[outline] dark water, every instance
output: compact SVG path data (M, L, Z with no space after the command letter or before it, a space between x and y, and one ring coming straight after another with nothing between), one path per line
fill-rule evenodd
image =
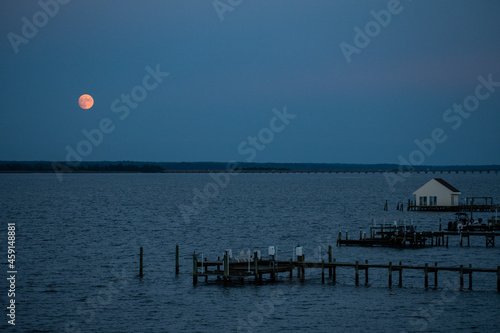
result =
M326 259L328 245L334 245L334 256L340 262L368 261L372 263L402 262L412 264L469 265L488 268L500 265L500 246L485 249L484 238L471 239L471 247L459 247L457 238L450 238L450 248L407 249L335 247L338 231L359 237L359 229L368 229L373 221L412 220L419 230L437 229L440 216L445 221L451 219L452 213L424 213L396 212L397 201L406 202L413 192L433 175L412 175L391 192L383 175L275 174L243 174L223 179L222 188L207 174L121 174L65 175L61 184L54 175L26 175L0 175L0 204L2 267L2 276L7 276L7 223L16 222L16 269L16 327L8 325L5 309L0 328L24 332L239 332L303 331L307 332L424 331L497 331L500 324L500 294L496 292L496 274L474 274L474 291L459 291L458 273L439 273L439 289L423 289L423 272L404 272L403 288L387 288L387 271L370 270L370 286L355 286L353 269L338 269L336 285L321 284L320 270L308 270L305 283L285 281L276 284L223 286L201 282L195 289L192 285L192 251L212 259L230 248L236 256L242 251L259 249L266 255L268 245L278 246L278 259L290 259L294 246L301 244L308 260ZM462 196L493 196L496 203L500 201L500 177L496 175L447 175L438 175L462 191ZM140 245L144 247L145 276L138 279L138 254ZM174 273L175 244L180 244L181 274L176 277ZM0 294L3 309L8 305L8 282L2 278ZM213 198L196 198L198 207L192 207L195 188L203 192L207 187ZM191 206L189 219L184 218L178 205ZM389 200L389 212L382 211L385 199ZM484 219L491 214L477 214Z

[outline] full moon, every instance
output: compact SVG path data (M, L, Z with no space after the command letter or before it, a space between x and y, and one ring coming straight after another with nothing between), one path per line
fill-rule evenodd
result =
M78 102L79 106L83 109L89 109L93 106L94 102L94 100L91 95L85 94L81 96L80 95Z

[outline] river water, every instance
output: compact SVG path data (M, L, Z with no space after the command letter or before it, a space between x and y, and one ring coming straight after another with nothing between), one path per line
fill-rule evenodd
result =
M0 178L0 205L2 266L3 276L8 277L7 246L7 223L16 223L16 326L9 325L7 315L9 281L0 284L4 313L0 328L21 332L266 332L278 331L339 332L497 331L500 324L500 294L496 292L496 273L477 273L473 275L473 291L459 291L459 277L457 272L439 273L439 288L424 289L422 271L404 271L403 287L389 287L387 270L370 269L370 284L365 286L362 272L358 288L354 283L354 270L337 268L337 284L321 284L321 270L307 270L305 282L288 281L288 274L279 277L281 282L223 286L214 282L192 285L192 252L212 260L230 248L236 257L241 251L260 250L265 256L269 245L278 247L278 259L289 260L297 243L304 247L306 260L319 261L327 258L327 247L333 245L333 257L342 262L398 263L421 265L425 263L452 266L471 264L475 267L494 268L500 265L500 246L486 248L484 237L471 238L471 246L459 247L457 236L450 239L449 247L432 247L417 249L335 247L338 231L358 238L360 230L368 231L373 222L412 223L419 230L437 230L440 217L444 224L453 217L453 213L400 212L395 209L398 202L406 203L412 192L432 178L431 174L412 175L396 185L393 192L382 174L220 174L216 180L208 174L66 174L61 182L52 174L2 174ZM495 203L500 201L500 176L492 174L438 174L462 192L462 196L493 196ZM138 278L138 254L141 245L144 249L144 277ZM180 245L180 274L175 276L175 244ZM477 213L475 217L489 218L491 213ZM386 199L389 203L389 211L382 210ZM398 280L396 272L392 280L395 286ZM435 285L431 274L428 285Z

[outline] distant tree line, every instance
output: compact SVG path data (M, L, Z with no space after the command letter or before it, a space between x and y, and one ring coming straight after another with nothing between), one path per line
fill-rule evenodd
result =
M77 165L59 162L58 168L60 169L61 165L67 167L66 171L77 172L121 172L154 173L164 171L164 168L156 164L143 164L111 163L107 164L102 162L83 162ZM54 168L52 162L7 162L5 163L0 163L0 171L5 172L54 172Z
M167 171L198 171L205 172L227 170L228 164L223 162L151 162L119 161L115 162L105 161L81 162L76 165L64 162L57 162L57 166L55 170L53 162L43 161L0 161L0 172L102 172L134 172L151 173ZM235 165L235 171L310 171L397 171L401 166L394 164L353 164L331 163L254 163L240 162ZM496 165L454 166L423 166L416 166L411 168L416 171L435 170L500 170L500 166ZM408 170L405 166L404 170Z

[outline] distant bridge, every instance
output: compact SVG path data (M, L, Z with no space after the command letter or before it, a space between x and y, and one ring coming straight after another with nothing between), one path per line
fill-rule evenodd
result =
M271 169L243 169L231 171L231 172L246 173L324 173L347 174L376 174L389 173L404 174L408 173L413 174L484 174L498 174L499 169L492 169L472 170L468 169L456 170L384 170L293 170ZM224 173L229 172L226 170L164 170L163 173Z

